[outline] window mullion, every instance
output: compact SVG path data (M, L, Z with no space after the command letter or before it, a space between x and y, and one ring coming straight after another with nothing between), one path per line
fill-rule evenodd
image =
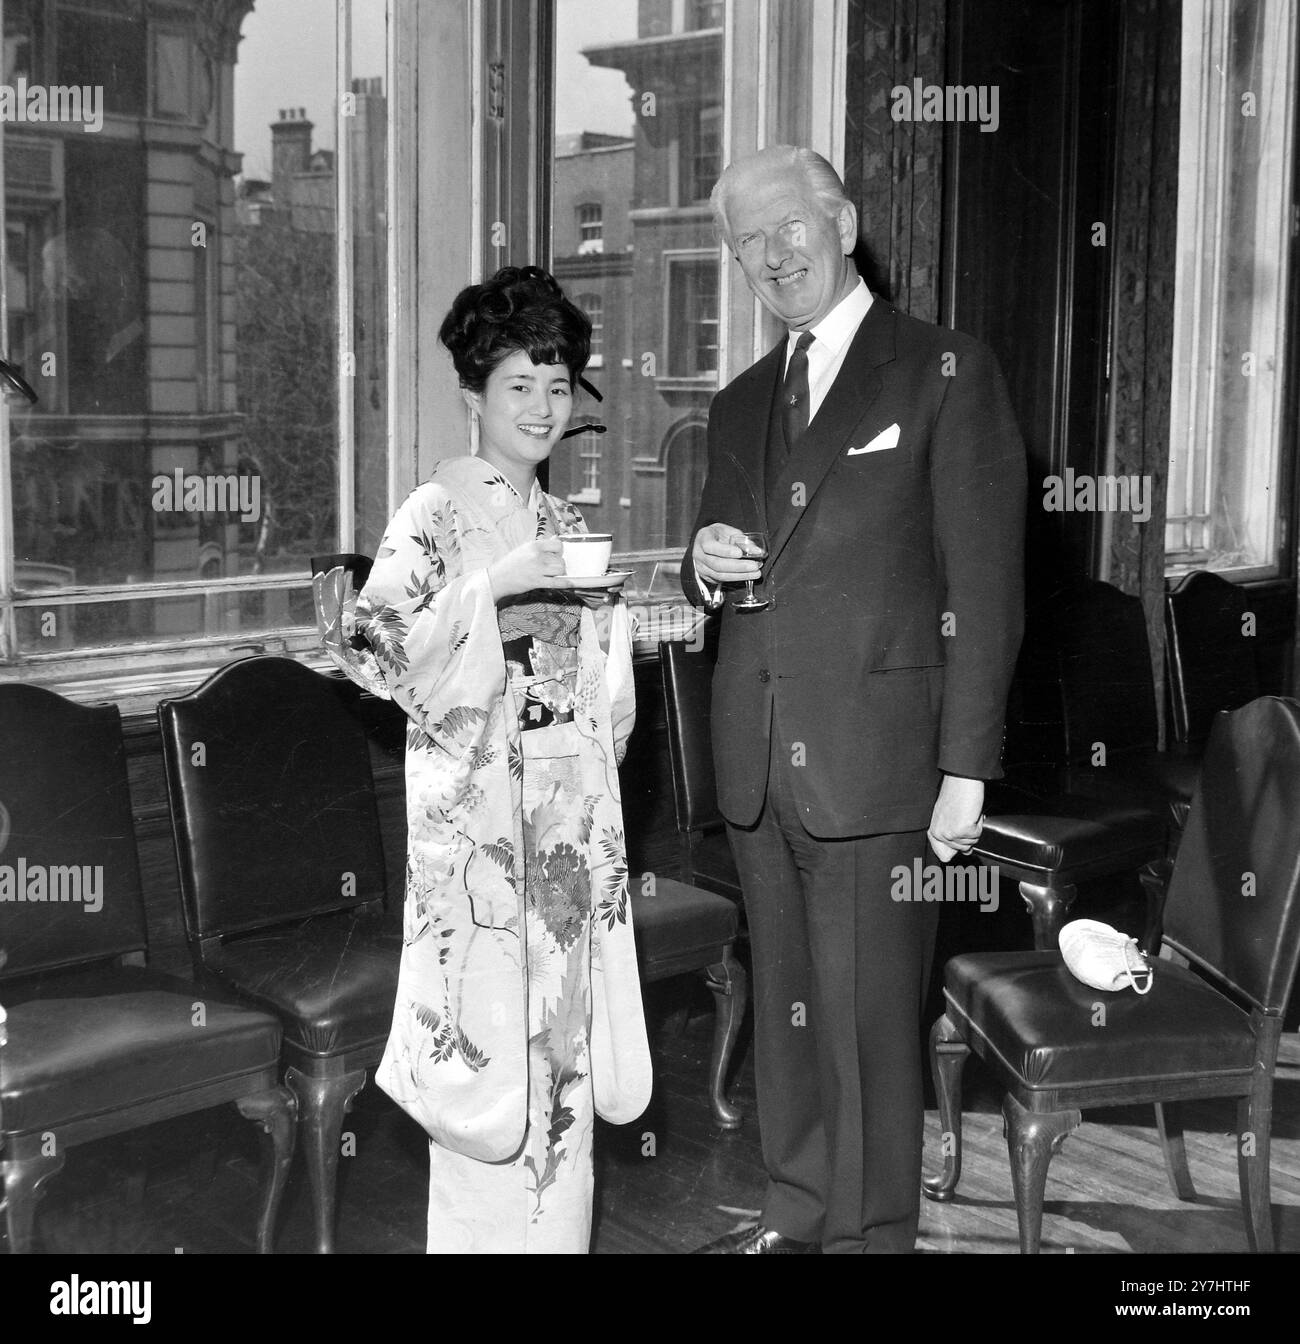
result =
M355 485L356 458L354 406L356 374L354 311L353 223L351 179L352 175L350 122L345 113L351 92L351 0L336 0L335 214L336 243L338 467L338 542L341 552L355 549L356 510Z
M7 398L0 394L0 661L8 661L13 657L16 647L14 611L8 600L13 591L15 576L15 538L13 521L12 461L10 427L10 409ZM6 358L12 353L8 348L8 279L6 186L4 163L5 127L0 121L0 334L0 346ZM3 21L3 5L0 1L0 26Z

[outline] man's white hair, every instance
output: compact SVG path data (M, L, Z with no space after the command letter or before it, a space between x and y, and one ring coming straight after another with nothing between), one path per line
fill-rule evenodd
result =
M731 244L732 238L727 216L727 201L738 183L759 173L767 174L793 170L803 177L814 197L829 217L835 217L844 204L850 204L842 181L835 169L823 156L808 148L791 145L772 145L727 166L713 188L710 198L714 227L719 237Z

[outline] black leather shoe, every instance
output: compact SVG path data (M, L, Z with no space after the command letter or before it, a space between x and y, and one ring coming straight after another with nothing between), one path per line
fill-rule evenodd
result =
M799 1241L759 1225L755 1225L723 1236L697 1249L694 1254L820 1254L820 1247L817 1243Z

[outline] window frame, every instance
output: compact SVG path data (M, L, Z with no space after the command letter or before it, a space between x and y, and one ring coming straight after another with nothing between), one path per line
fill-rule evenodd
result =
M1290 64L1273 76L1290 101L1285 115L1273 118L1285 180L1258 173L1259 194L1278 198L1257 210L1254 231L1272 230L1271 247L1260 252L1257 268L1276 262L1277 281L1270 308L1261 303L1250 311L1251 331L1231 354L1238 357L1248 350L1270 364L1276 384L1269 402L1252 396L1236 429L1245 445L1240 509L1229 519L1263 531L1259 557L1236 564L1217 562L1211 537L1205 544L1173 545L1172 531L1181 527L1184 542L1215 519L1220 460L1232 453L1233 429L1216 415L1222 371L1220 364L1227 315L1221 276L1232 242L1225 223L1232 174L1234 91L1221 94L1212 73L1222 70L1232 25L1231 14L1216 3L1199 12L1191 6L1184 15L1183 81L1195 91L1195 104L1180 111L1179 229L1174 308L1175 332L1163 570L1169 579L1206 567L1231 582L1244 583L1288 577L1293 571L1288 524L1293 513L1288 485L1293 471L1296 346L1293 325L1300 290L1296 224L1300 211L1300 178L1295 159L1300 127L1296 42L1300 27L1293 9L1282 9L1292 41L1268 42L1268 49ZM1258 349L1259 328L1271 319L1274 344L1271 350ZM1174 485L1179 474L1185 479L1175 513ZM1266 108L1260 107L1256 124L1262 137ZM1252 84L1262 102L1265 96L1257 77ZM1200 55L1199 71L1191 71L1192 55Z
M196 634L64 651L19 650L17 635L18 611L56 609L109 601L188 599L208 605L237 595L305 590L310 584L310 575L290 573L121 584L81 585L44 591L17 591L10 409L7 403L0 412L0 680L47 684L74 697L128 699L195 682L208 672L250 652L291 655L318 666L328 665L314 625L287 625L216 634ZM411 0L385 0L387 117L388 371L387 490L389 515L419 476L412 428L416 418L417 382L409 376L419 339L416 307L409 296L416 283L416 138L434 141L415 99L416 67L445 60L446 25L428 19L421 27L419 9ZM335 0L335 207L338 304L334 337L339 370L352 326L351 258L350 155L337 149L350 142L342 95L351 91L350 0ZM338 524L334 541L337 551L353 550L356 524L353 484L355 469L352 380L340 373L336 455ZM153 117L153 31L169 25L146 18L143 117ZM8 126L0 126L0 209L5 205L4 148ZM0 286L0 330L8 343L8 302ZM429 416L447 422L446 396L432 405ZM210 306L208 327L219 335L221 314ZM210 248L224 245L219 233L208 218ZM444 100L426 97L424 113L435 114ZM7 263L7 240L0 230L0 272ZM459 148L459 167L469 165L468 142ZM223 89L215 87L212 102L218 112L223 104ZM483 0L472 0L472 12L478 20ZM223 413L201 405L198 416ZM219 307L222 298L219 278L213 297Z
M456 5L425 5L413 0L386 0L388 397L387 488L389 515L440 458L473 451L473 424L436 337L441 318L463 284L482 277L493 256L487 242L492 221L488 204L490 173L503 171L483 133L492 80L488 58L501 62L500 13L482 0ZM292 655L312 665L327 666L315 629L299 626L87 649L71 654L15 654L14 623L19 606L170 597L209 601L233 593L303 589L305 576L285 574L79 588L20 598L16 593L9 416L0 416L0 662L0 679L48 684L77 699L117 699L145 709L162 693L193 685L213 669L252 651ZM843 168L843 104L848 0L823 0L792 12L777 0L724 0L723 159L732 159L763 143L799 137ZM521 111L533 148L526 196L510 200L511 225L529 257L549 266L549 174L536 165L549 162L554 0L531 0L527 24L511 29L504 41L528 41L528 52L505 52L538 103ZM764 352L771 334L761 311L719 246L718 385L723 386ZM228 90L220 79L213 88L209 121L228 117ZM419 210L419 202L433 189L459 203L459 210ZM350 89L349 46L343 39L336 71L340 92ZM339 549L354 539L355 516L340 507ZM146 40L144 107L152 109L152 49ZM807 59L798 71L780 58L786 38ZM346 29L346 0L335 0L335 30ZM515 97L505 115L520 117L522 100ZM438 70L437 80L419 80L420 70ZM348 325L335 332L340 353ZM340 505L351 498L350 481L341 492ZM0 148L0 197L3 201L3 154ZM345 174L336 173L336 204ZM0 330L7 332L7 315L0 309Z

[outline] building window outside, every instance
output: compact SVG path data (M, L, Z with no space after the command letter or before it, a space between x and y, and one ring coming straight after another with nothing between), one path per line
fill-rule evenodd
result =
M577 215L579 242L579 255L603 252L603 209L599 203L586 203L578 206Z
M1183 8L1174 357L1165 549L1169 571L1206 567L1246 577L1277 574L1280 555L1279 449L1286 440L1285 405L1286 315L1295 154L1297 17L1294 5L1278 0L1187 0Z
M578 294L575 298L576 304L586 313L592 324L589 367L600 368L604 365L603 297L599 294L587 292Z
M6 297L8 321L8 358L32 374L29 339L34 338L35 320L33 305L38 284L34 267L33 229L31 222L21 217L10 216L6 221Z
M716 378L718 366L718 333L719 317L718 265L713 257L693 256L682 257L666 257L668 286L666 335L668 375L673 378Z
M704 30L724 27L725 3L721 0L687 0L687 30Z
M205 232L204 246L193 248L195 321L195 374L198 391L198 410L203 412L218 411L220 398L220 334L218 322L220 311L220 245L215 225L206 221L200 221Z
M583 495L588 497L595 496L594 503L599 501L602 449L601 436L590 431L578 436L578 445L581 470L581 482Z
M682 180L683 184L683 205L707 201L723 166L722 145L722 106L714 104L689 108L685 115L685 134L683 138Z

